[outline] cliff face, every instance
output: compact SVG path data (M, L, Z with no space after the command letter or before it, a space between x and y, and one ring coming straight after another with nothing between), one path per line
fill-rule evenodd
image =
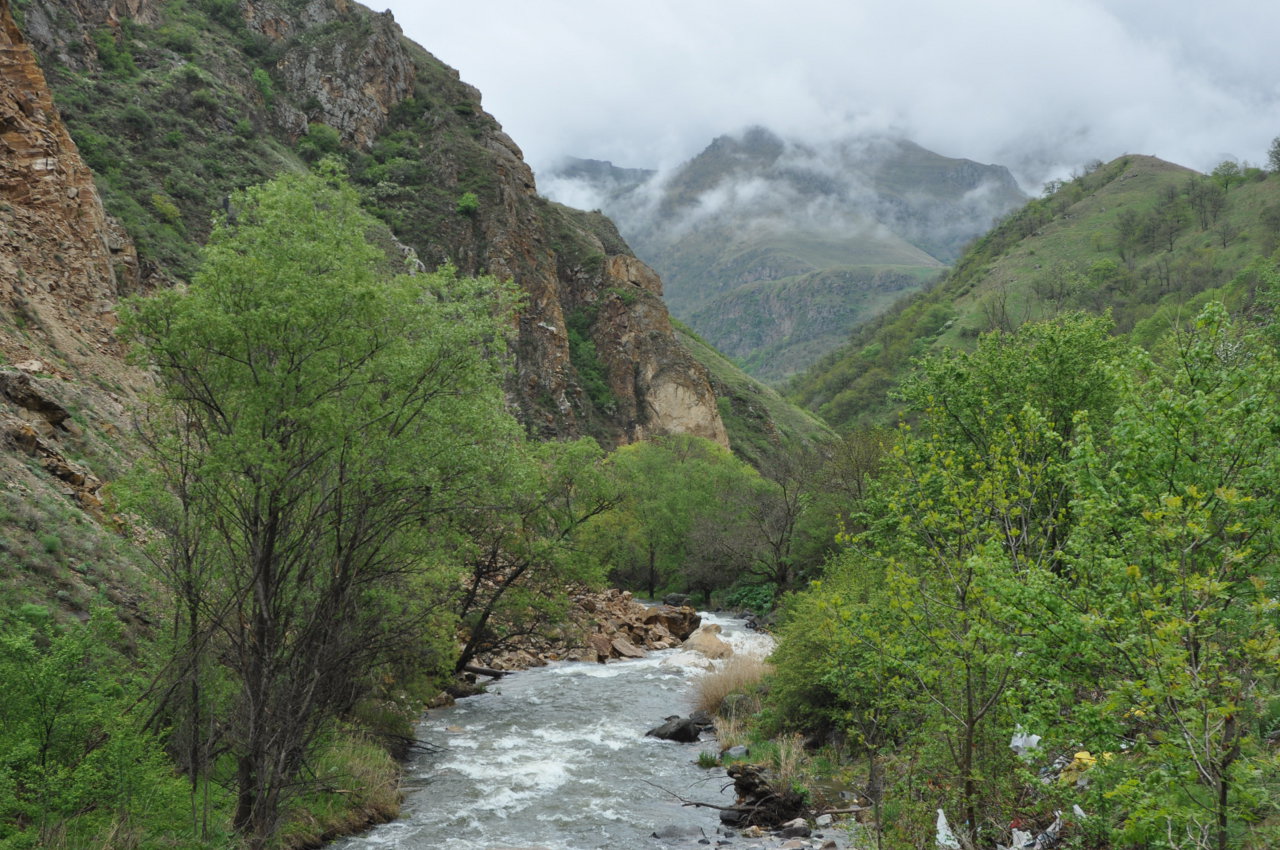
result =
M74 499L91 514L100 508L97 492L102 482L88 466L70 459L74 454L97 466L110 465L112 452L102 438L102 432L119 432L126 412L119 395L143 379L122 361L121 351L111 335L117 298L139 285L138 259L128 235L104 211L91 174L57 115L46 81L14 21L7 0L0 0L0 449L0 479L6 483L2 496L32 505L51 492ZM42 468L48 477L32 476L32 468ZM94 411L74 418L72 410ZM86 433L85 424L99 433Z
M311 125L322 124L336 130L340 153L370 209L430 266L449 261L463 272L513 279L525 295L514 337L515 369L508 388L512 406L535 437L557 438L591 434L610 445L658 434L688 431L728 444L706 372L675 340L656 276L635 258L610 223L544 201L517 145L481 107L479 93L419 46L406 40L389 13L377 14L349 0L246 0L214 17L196 3L181 9L151 0L116 0L95 6L84 0L28 0L25 23L54 74L53 84L72 132L94 148L90 161L109 184L108 206L126 216L144 255L177 277L189 269L190 239L206 234L209 214L229 191L332 150ZM178 145L176 154L157 155L168 144Z
M136 288L139 277L138 260L132 244L117 222L106 215L90 172L56 113L45 78L11 16L7 0L0 1L0 301L18 333L0 334L0 351L9 362L49 359L62 362L75 371L98 374L115 370L103 357L116 358L120 352L112 337L115 303L121 294Z
M403 34L389 12L377 16L344 0L312 0L293 12L287 5L269 0L251 0L243 8L246 25L284 51L274 66L289 97L279 108L275 117L283 131L295 137L305 132L310 122L321 123L336 129L347 142L365 149L371 147L378 132L385 126L389 110L411 94L416 70L402 43Z

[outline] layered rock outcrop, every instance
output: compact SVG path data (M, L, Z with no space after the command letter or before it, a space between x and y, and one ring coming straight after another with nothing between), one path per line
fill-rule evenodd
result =
M42 71L11 16L8 0L0 0L0 310L20 331L0 335L0 352L9 362L44 360L55 375L73 371L102 375L119 373L119 349L111 333L115 323L113 310L120 295L139 287L139 261L130 239L116 221L106 215L91 174L57 114Z
M43 73L14 21L7 0L0 0L0 317L7 328L0 335L0 361L15 365L0 369L0 446L9 457L0 456L0 472L16 487L21 458L30 458L49 478L28 478L28 487L52 489L76 501L89 515L101 517L100 479L86 464L70 458L87 453L102 458L102 446L76 422L64 396L72 396L93 409L93 423L109 430L125 415L118 396L104 386L126 392L143 378L123 362L121 348L112 335L118 298L140 286L139 260L132 243L117 222L105 213L91 174L58 116ZM141 13L146 3L122 1L93 8L96 14Z

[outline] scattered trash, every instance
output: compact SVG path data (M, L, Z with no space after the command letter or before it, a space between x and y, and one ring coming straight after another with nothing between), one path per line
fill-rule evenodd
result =
M1087 787L1088 779L1083 775L1096 764L1097 758L1087 751L1078 751L1073 758L1060 772L1058 781L1063 784L1074 784L1080 787Z
M1011 831L1011 845L1006 847L997 843L997 850L1048 850L1057 846L1061 839L1061 811L1055 813L1055 819L1052 824L1043 831L1037 834L1014 827Z
M1042 736L1031 734L1027 734L1023 727L1020 725L1016 727L1015 733L1012 737L1010 743L1010 748L1020 757L1026 758L1031 753L1039 749L1039 743L1042 739Z
M1059 779L1064 769L1071 763L1071 759L1064 755L1060 755L1052 762L1039 770L1038 775L1039 781L1043 784L1048 785Z
M1048 850L1058 844L1060 840L1062 827L1061 812L1057 812L1054 820L1050 826L1036 837L1034 841L1030 846L1031 850Z
M961 850L961 846L959 841L951 830L944 812L940 807L939 807L936 827L937 831L936 842L938 847L944 850Z

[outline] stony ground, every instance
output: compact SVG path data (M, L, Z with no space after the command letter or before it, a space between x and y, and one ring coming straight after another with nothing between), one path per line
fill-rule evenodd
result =
M518 648L478 657L477 662L480 666L503 671L522 670L561 660L603 662L614 659L644 657L648 651L676 648L697 629L702 620L694 608L686 606L647 605L633 598L631 592L611 589L602 591L576 591L572 593L573 606L566 623L552 634L528 636Z

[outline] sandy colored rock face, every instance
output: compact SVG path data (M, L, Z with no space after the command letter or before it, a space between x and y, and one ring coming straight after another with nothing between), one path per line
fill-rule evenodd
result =
M111 335L115 324L114 307L120 295L137 289L139 278L137 253L119 225L106 215L89 171L59 117L43 74L10 13L7 0L0 0L0 309L29 333L0 335L0 352L9 362L44 360L50 351L79 371L102 375L120 375L120 348Z

